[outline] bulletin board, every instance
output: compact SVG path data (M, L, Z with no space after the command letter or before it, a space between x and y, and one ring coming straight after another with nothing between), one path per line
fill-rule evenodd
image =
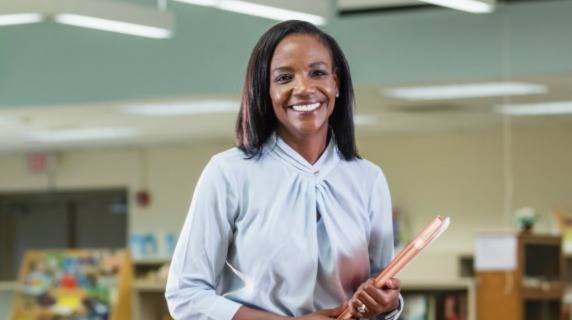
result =
M92 249L88 250L55 250L27 251L20 268L19 281L19 289L15 296L12 311L12 320L124 320L132 318L132 291L133 267L128 254L126 250L109 250Z

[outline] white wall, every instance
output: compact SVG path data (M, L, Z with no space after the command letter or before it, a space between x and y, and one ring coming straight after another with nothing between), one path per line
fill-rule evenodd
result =
M434 249L443 251L470 252L475 231L514 227L513 218L504 214L505 192L503 157L503 135L500 129L486 132L466 132L372 138L361 139L363 155L383 167L390 185L394 205L410 216L413 230L418 230L436 214L451 216L452 225L443 238L434 244ZM551 224L551 209L556 206L572 207L572 128L531 128L512 131L512 171L514 186L513 208L531 206L543 215L536 230L549 232Z

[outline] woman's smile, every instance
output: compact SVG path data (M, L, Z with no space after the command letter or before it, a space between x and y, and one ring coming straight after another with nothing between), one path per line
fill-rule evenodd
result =
M321 105L321 103L317 102L316 103L306 104L300 104L291 106L291 107L294 111L301 112L310 112L314 111L320 107Z

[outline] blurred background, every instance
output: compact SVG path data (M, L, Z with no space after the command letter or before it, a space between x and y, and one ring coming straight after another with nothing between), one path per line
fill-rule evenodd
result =
M446 319L448 305L455 304L465 318L476 318L476 295L473 265L476 236L484 232L518 232L521 226L514 210L525 207L534 217L533 234L565 235L562 219L572 212L572 0L476 0L472 7L460 7L464 1L372 0L253 1L215 0L114 0L0 0L0 318L8 319L25 275L21 272L23 255L29 249L68 248L129 248L135 270L133 281L133 319L167 319L163 298L165 268L187 212L196 181L211 156L233 146L233 131L248 57L260 35L279 20L295 18L311 20L336 38L348 58L356 91L356 121L359 153L384 169L391 190L396 224L397 250L437 214L452 218L451 228L402 274L405 289L412 293L411 304L424 311L409 310L409 320L422 313L426 319ZM568 299L563 285L558 307L565 314ZM565 251L559 274L563 280L568 259ZM535 319L561 319L559 314Z

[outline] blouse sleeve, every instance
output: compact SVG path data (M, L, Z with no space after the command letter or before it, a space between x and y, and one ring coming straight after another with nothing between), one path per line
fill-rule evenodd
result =
M213 158L204 170L196 186L189 212L180 235L172 260L168 277L166 291L166 297L169 310L174 319L181 320L199 319L230 320L241 305L217 294L216 289L219 278L225 264L229 243L233 240L234 217L237 211L237 199L236 184L232 173L224 168L222 159Z
M369 203L369 209L371 224L369 244L369 252L371 271L371 277L375 278L393 258L394 252L393 221L391 200L387 181L382 171L380 169L373 185ZM403 309L403 300L400 294L398 308L386 314L379 315L376 319L389 320L397 319Z
M371 277L376 277L383 268L390 262L393 257L394 250L393 229L392 208L389 190L387 182L383 173L379 170L373 184L369 202L369 211L371 224L369 240L369 252L371 271Z

